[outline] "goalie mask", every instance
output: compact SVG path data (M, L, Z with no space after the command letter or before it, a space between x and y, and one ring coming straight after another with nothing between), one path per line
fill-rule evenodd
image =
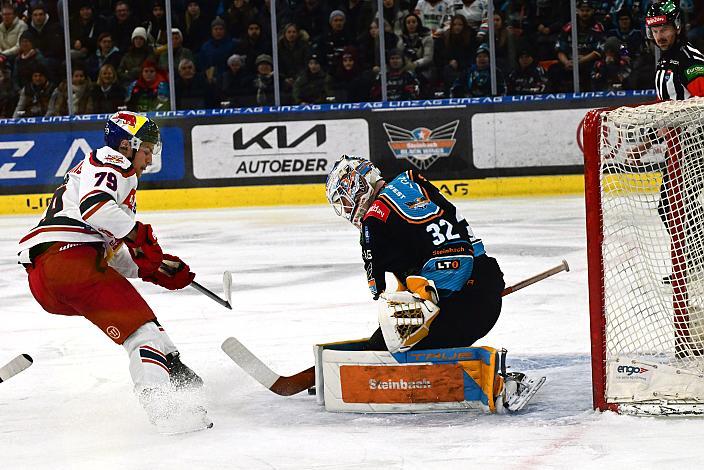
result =
M652 3L648 8L645 19L646 33L647 38L651 40L654 39L651 27L656 26L660 26L671 23L678 33L681 31L681 18L682 16L681 11L677 4L672 0L666 0L660 3Z
M361 221L372 200L376 183L382 179L380 171L369 161L360 157L343 155L334 165L327 179L326 188L326 194L328 201L333 207L337 215L343 217L352 223L361 230Z

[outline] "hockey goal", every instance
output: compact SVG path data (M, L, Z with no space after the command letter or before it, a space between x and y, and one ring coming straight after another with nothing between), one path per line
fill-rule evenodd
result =
M593 394L594 408L637 414L704 414L704 216L702 190L704 183L704 98L590 111L585 118L583 131L591 328Z

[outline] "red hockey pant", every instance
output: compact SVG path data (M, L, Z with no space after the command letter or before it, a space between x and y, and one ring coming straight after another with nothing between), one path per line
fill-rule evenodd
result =
M152 310L130 282L115 270L108 266L101 249L92 244L81 244L62 249L67 243L57 242L34 260L33 265L27 267L31 292L40 305L49 313L72 316L77 315L83 316L97 326L116 343L120 344L143 324L156 319Z

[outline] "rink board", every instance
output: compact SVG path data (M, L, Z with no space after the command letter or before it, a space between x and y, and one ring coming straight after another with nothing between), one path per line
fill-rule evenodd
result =
M138 211L164 210L179 210L242 207L326 204L325 187L321 184L289 184L285 185L251 186L141 190L137 193ZM514 177L465 180L442 180L433 182L449 199L461 199L581 194L585 189L582 175L558 175L552 176ZM22 195L0 195L0 215L38 214L43 213L51 200L52 194L26 194Z
M496 376L500 360L498 351L489 347L470 347L412 351L392 354L386 351L362 351L365 339L345 342L316 345L316 393L318 404L325 406L326 411L337 412L382 413L408 413L450 411L467 411L492 412L496 410L494 398L497 392Z

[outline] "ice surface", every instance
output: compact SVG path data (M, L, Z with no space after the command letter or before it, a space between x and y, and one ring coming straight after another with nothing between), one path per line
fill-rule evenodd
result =
M167 436L156 434L132 393L126 353L84 319L49 315L34 302L14 253L18 238L37 221L35 217L0 217L0 294L4 307L0 316L0 363L26 351L36 360L32 368L0 385L0 469L299 469L368 469L529 468L699 468L702 462L699 446L704 436L704 423L697 419L638 418L597 413L591 409L586 258L583 198L578 197L507 199L457 202L473 229L500 263L510 285L567 259L572 269L506 297L500 321L480 343L508 349L511 368L548 377L548 381L522 413L510 416L455 413L408 415L327 414L306 394L285 398L272 394L240 370L219 348L226 336L236 336L276 371L287 376L313 364L312 344L368 336L375 327L376 310L366 287L356 230L325 206L144 213L139 218L152 224L164 249L188 261L201 283L219 293L224 269L233 271L233 311L227 310L190 288L174 293L137 281L138 286L181 351L183 360L203 377L213 429L187 435Z

